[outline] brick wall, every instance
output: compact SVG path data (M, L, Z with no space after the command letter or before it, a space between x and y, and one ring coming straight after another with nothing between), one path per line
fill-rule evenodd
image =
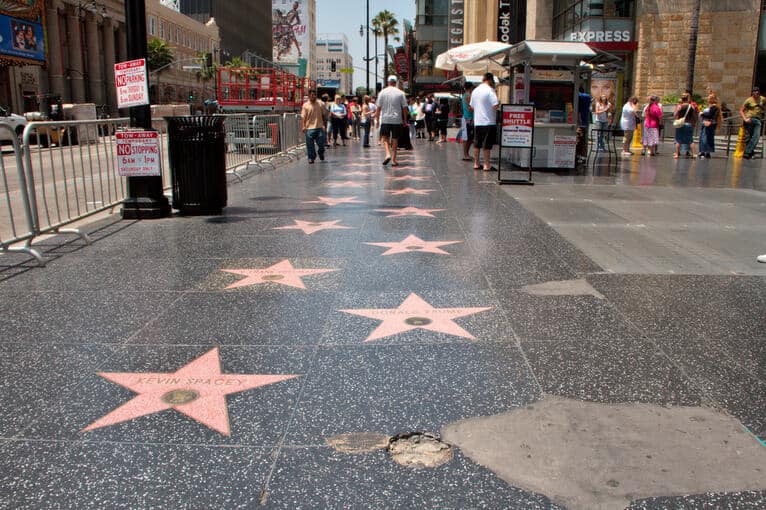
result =
M737 2L730 11L708 10L709 4L703 1L699 24L695 69L694 92L703 96L710 87L733 109L749 96L753 78L758 24L758 2L754 0L750 2ZM636 30L638 43L634 71L635 91L642 99L650 94L665 95L678 95L685 89L686 81L689 37L691 28L690 9L687 2L681 2L686 9L678 10L665 10L661 8L656 12L639 12L636 21Z

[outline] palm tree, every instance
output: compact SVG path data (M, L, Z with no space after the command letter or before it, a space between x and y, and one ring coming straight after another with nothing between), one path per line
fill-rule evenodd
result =
M206 94L206 84L211 80L215 78L216 74L216 67L215 63L212 63L211 66L204 65L195 73L197 81L203 83L203 96L207 95ZM197 56L201 61L206 62L209 55L209 53L203 52L198 52Z
M376 34L382 33L384 40L384 70L388 71L388 40L389 36L395 36L399 35L398 25L398 21L395 19L394 14L387 10L383 10L376 15L372 20L372 24L375 29Z

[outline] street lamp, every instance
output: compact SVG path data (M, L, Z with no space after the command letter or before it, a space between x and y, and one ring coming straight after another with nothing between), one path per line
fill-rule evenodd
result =
M369 23L366 28L367 36L367 47L366 58L362 59L366 61L367 77L367 86L368 94L370 94L369 79L369 63L373 60L375 60L375 82L377 85L378 79L378 59L379 57L378 52L377 39L379 32L374 28L370 30ZM375 51L374 57L369 57L369 35L371 31L375 37L374 41L375 47L374 51ZM363 36L365 30L365 26L361 24L360 29L360 36ZM369 20L369 14L368 17Z

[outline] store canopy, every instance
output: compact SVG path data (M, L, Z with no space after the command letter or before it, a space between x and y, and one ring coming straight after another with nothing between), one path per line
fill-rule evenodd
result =
M436 59L435 66L437 68L451 71L456 69L465 73L479 74L485 72L499 72L507 69L502 63L503 58L502 53L511 48L511 45L496 41L486 41L478 43L474 43L456 47L438 55ZM495 58L490 58L493 56L498 56Z

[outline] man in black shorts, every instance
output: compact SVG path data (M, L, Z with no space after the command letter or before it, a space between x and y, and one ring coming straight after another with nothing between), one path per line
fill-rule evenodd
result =
M380 126L380 139L384 145L386 153L386 157L382 165L387 165L390 161L393 166L398 166L397 157L398 138L401 129L404 129L408 113L408 106L404 92L397 88L397 76L391 75L387 79L388 86L379 93L377 99L377 109L374 115Z
M493 170L490 164L490 152L497 138L496 123L496 111L500 105L494 89L494 76L490 73L486 73L483 77L482 84L476 87L471 94L470 107L474 115L475 144L474 155L474 169L479 170L480 166L480 149L483 154L483 171Z

